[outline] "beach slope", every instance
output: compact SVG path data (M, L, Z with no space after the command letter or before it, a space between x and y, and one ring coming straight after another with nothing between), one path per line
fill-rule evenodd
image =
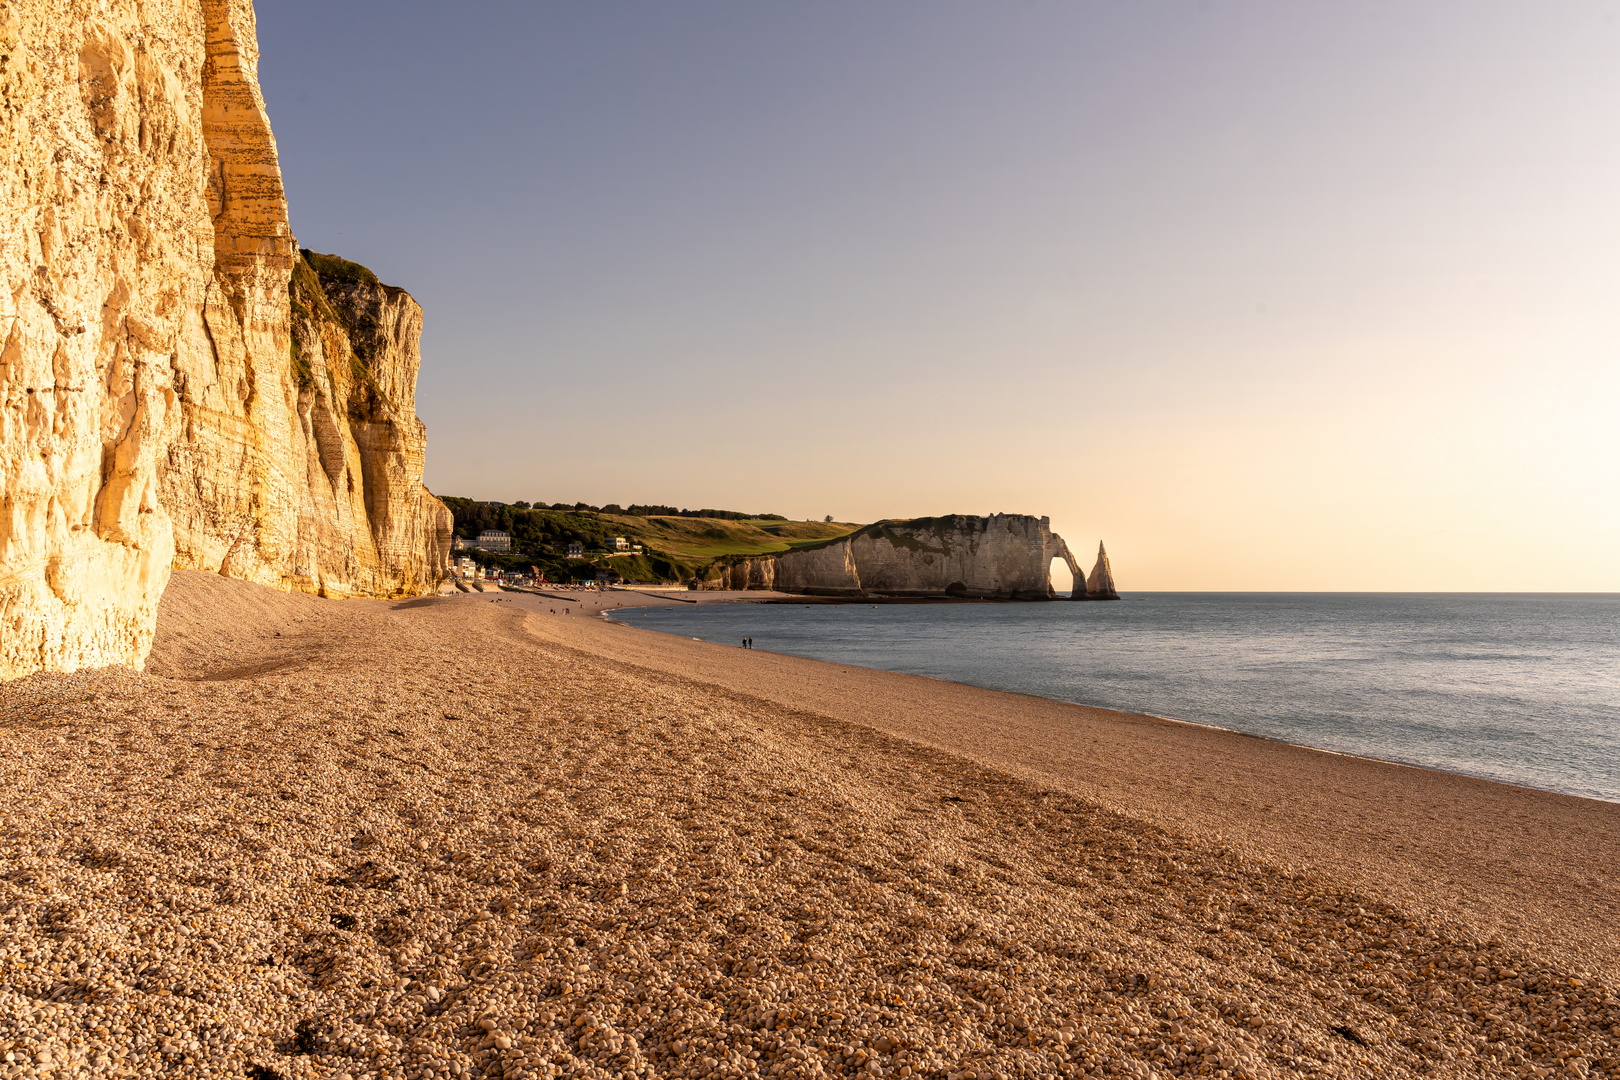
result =
M886 676L820 665L789 672L784 659L551 614L558 600L485 594L404 601L329 601L181 571L166 592L149 670L40 675L0 686L0 734L10 781L0 793L0 1045L12 1056L6 1074L430 1077L928 1076L944 1080L1091 1075L1424 1076L1604 1075L1616 1069L1613 949L1598 935L1555 941L1540 930L1562 902L1506 935L1438 883L1413 881L1405 897L1339 862L1271 859L1239 799L1224 825L1216 806L1158 807L1150 776L1177 763L1117 761L1087 790L996 749L1015 730L990 727L978 746L958 746L985 717ZM1531 828L1613 828L1614 816L1558 817L1556 805ZM1282 787L1267 795L1285 814L1309 792ZM1134 768L1142 775L1138 803L1117 797ZM1239 749L1197 767L1248 767ZM1592 890L1592 905L1612 902L1612 880Z

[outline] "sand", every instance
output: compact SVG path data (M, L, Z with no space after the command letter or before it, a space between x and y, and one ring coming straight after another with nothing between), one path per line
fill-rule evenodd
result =
M0 1043L0 1075L741 1077L1356 1076L1617 1075L1613 866L1617 807L1299 750L1222 733L652 634L581 615L551 615L551 598L479 594L389 604L292 596L207 575L178 573L170 587L148 673L107 670L0 685Z

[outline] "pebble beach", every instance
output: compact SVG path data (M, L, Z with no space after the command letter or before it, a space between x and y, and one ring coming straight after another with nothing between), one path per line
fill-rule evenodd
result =
M1613 938L1620 807L1283 748L1089 711L1117 746L1031 756L1048 703L668 638L558 609L555 598L483 593L391 602L325 600L179 571L164 597L157 642L144 674L112 668L0 685L0 1076L319 1077L351 1080L912 1077L947 1080L1077 1077L1620 1077L1620 989ZM1202 747L1222 783L1180 783L1165 751ZM1398 854L1367 836L1428 830ZM1442 799L1448 820L1417 829L1400 814L1425 814ZM1507 872L1489 861L1505 845L1524 845Z

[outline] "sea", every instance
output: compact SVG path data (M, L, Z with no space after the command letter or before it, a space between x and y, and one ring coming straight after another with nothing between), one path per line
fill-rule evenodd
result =
M613 617L649 629L726 644L752 638L758 649L1204 724L1285 742L1602 800L1620 801L1620 594L1404 594L1136 593L1114 602L859 604L693 604L620 610Z

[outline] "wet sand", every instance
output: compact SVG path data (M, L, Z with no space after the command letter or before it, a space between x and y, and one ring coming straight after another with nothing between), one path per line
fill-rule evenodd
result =
M395 603L325 601L183 572L171 583L147 674L110 670L0 684L0 744L9 782L0 797L0 1076L597 1077L923 1077L940 1080L1073 1076L1512 1076L1615 1075L1614 807L1321 754L1202 729L654 634L583 615L551 615L551 598L482 593Z

